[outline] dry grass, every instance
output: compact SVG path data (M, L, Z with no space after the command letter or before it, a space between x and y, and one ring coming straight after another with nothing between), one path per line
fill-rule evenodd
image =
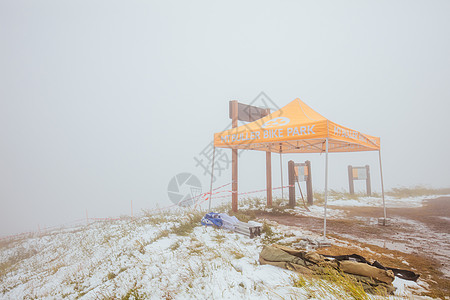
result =
M109 272L107 276L108 280L111 280L115 278L116 276L116 274L112 272Z
M239 221L243 222L247 222L256 219L255 210L238 210L238 212L234 212L231 210L227 213L231 216L235 216Z
M140 293L137 287L137 284L135 284L133 288L130 288L128 292L120 299L125 300L129 300L133 299L136 300L140 300L147 299L147 295ZM110 299L114 299L116 298L112 298Z
M167 222L167 220L169 217L170 216L166 213L156 214L152 214L149 212L144 211L144 217L140 219L142 219L144 223L149 224L156 225L161 224Z
M176 242L175 243L171 245L169 249L172 251L174 251L178 249L180 247L181 243L178 241Z
M437 189L429 188L422 186L416 186L414 187L404 187L394 188L386 193L387 195L392 196L398 198L417 197L418 196L439 195L443 195L450 194L450 188L443 188Z
M177 226L173 227L170 232L171 233L181 236L188 236L193 231L195 227L199 226L201 220L204 215L204 212L198 212L187 215L187 220L183 222L182 222Z
M145 254L145 245L139 241L137 239L136 241L136 245L138 250L141 254Z
M303 289L306 293L305 299L312 298L318 299L328 297L331 295L338 299L347 299L368 300L373 298L367 294L362 285L355 277L331 268L326 268L320 273L312 276L298 275L292 277L294 287ZM375 296L384 296L387 294L381 290L375 292Z
M4 276L10 272L15 270L21 262L25 260L30 258L38 253L39 252L35 249L27 249L23 247L21 247L14 252L14 254L7 258L4 262L0 263L0 280Z
M398 198L417 197L421 196L436 195L445 195L450 194L450 188L441 188L439 189L429 188L422 186L415 186L413 187L404 187L394 188L388 191L386 191L386 195ZM328 196L332 197L337 200L346 199L353 199L357 200L361 197L366 197L365 192L358 192L353 195L344 190L336 190L330 189L328 192ZM317 189L314 193L314 204L318 205L322 205L325 201L324 196L325 196L323 191L317 191ZM372 192L372 197L381 197L381 193Z
M344 273L331 268L326 268L320 276L325 277L328 282L318 281L318 285L324 290L334 295L341 296L337 298L350 298L360 300L369 300L371 299L365 291L361 283L356 280L355 278ZM330 280L333 284L329 284Z
M229 251L231 255L233 255L234 258L239 259L243 258L245 255L240 251L236 249L230 249Z
M266 200L264 199L266 198L256 197L247 197L243 199L241 199L239 204L242 206L244 206L248 205L250 209L257 208L258 208L264 205Z
M211 238L215 241L220 245L221 244L226 240L226 236L225 235L220 233L220 231L216 231L214 236Z
M279 241L285 237L285 235L277 233L274 232L271 225L264 221L261 232L263 233L261 242L264 244L268 245L279 242Z
M149 242L151 243L156 241L162 238L169 236L170 231L165 229L160 231L155 235L155 237Z
M0 240L0 250L2 250L10 248L14 246L15 245L15 241L11 240L13 239L6 238L2 240Z

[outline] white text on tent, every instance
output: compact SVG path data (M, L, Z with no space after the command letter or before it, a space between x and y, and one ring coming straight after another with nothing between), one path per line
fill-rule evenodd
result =
M242 141L251 140L260 139L260 132L249 132L251 133L246 132L246 133L235 134L231 135L221 136L221 138L222 142L227 143L231 142Z
M304 135L315 134L314 130L313 132L314 125L311 126L303 126L299 127L287 128L287 136Z

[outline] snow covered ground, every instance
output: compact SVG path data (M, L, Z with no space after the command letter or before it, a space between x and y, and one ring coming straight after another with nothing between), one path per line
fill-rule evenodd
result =
M399 208L406 207L410 208L415 207L421 207L426 200L430 199L434 199L440 197L446 197L450 196L450 195L430 195L428 196L412 197L400 198L389 196L385 196L386 207L391 208ZM339 206L378 207L382 207L383 203L381 198L377 197L360 197L357 199L342 199L336 198L331 196L328 201L328 206Z
M191 232L180 230L182 223L188 224L193 217L186 212L175 214L162 214L131 219L93 223L87 226L78 226L62 230L56 230L41 236L28 237L0 244L0 299L193 299L343 299L347 293L320 280L308 281L299 287L297 274L290 271L258 263L258 256L264 244L269 242L263 235L253 239L228 231L195 225ZM275 225L271 227L282 240L295 242L296 237L320 238L312 233L281 225ZM399 288L396 295L405 295L409 298L412 290L420 288L418 284L397 279L393 283Z

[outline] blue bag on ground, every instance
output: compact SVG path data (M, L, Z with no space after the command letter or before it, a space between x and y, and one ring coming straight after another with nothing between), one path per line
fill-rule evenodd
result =
M201 223L202 225L213 226L222 227L223 223L223 221L220 217L220 214L212 212L209 213L208 213L201 219Z

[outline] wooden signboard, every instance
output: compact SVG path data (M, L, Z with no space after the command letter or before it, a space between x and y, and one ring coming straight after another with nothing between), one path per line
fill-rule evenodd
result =
M266 109L240 103L235 100L229 102L229 115L232 120L232 128L236 128L238 125L238 120L242 121L251 122L255 121L269 114L270 114L270 109ZM238 156L237 149L232 149L232 211L237 212L238 210ZM272 193L271 160L271 152L266 152L266 174L267 202L267 206L272 206Z
M349 190L350 194L354 195L354 180L365 180L366 182L366 190L367 196L371 196L371 188L370 173L370 169L369 165L368 165L361 167L357 167L349 165L348 168L349 186Z
M248 105L241 103L237 102L237 104L233 104L234 101L230 101L230 105L229 114L230 119L233 119L233 117L236 113L234 110L237 110L237 119L240 121L251 122L255 121L269 114L270 110L269 109L261 108L254 106Z
M307 195L307 199L308 205L313 205L312 177L311 174L311 165L310 161L305 161L305 163L295 163L292 161L288 161L289 187L289 204L292 208L296 205L295 194L295 183L297 182L300 189L300 186L298 182L302 181L306 182Z

